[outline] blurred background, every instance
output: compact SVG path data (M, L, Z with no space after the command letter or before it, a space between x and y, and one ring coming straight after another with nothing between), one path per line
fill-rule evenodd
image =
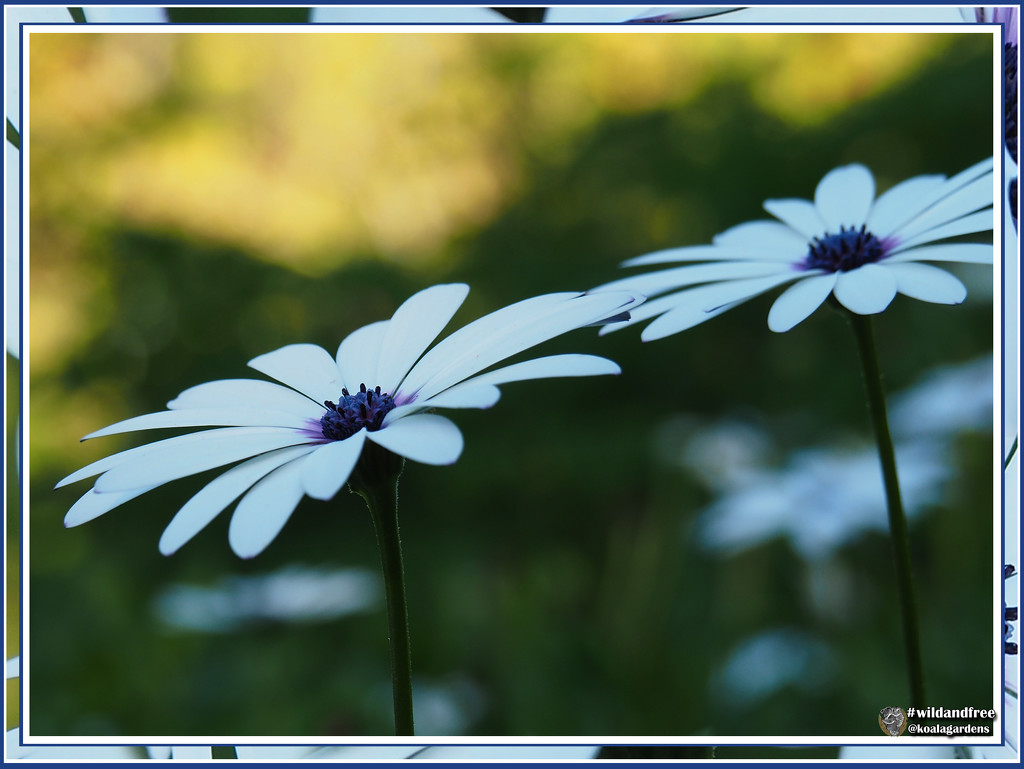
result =
M859 161L874 170L880 191L916 173L953 174L992 153L992 52L988 37L962 34L685 33L668 34L35 34L30 48L30 396L28 461L30 720L33 735L389 735L392 726L386 630L373 528L360 498L343 491L330 504L305 499L271 547L251 562L230 553L226 512L172 558L159 555L156 541L176 510L216 473L171 483L78 528L64 530L62 516L89 484L53 490L57 480L94 459L169 433L117 436L79 444L80 436L122 418L159 410L183 389L206 380L253 376L245 361L294 341L333 349L350 330L389 316L410 293L439 282L466 281L473 289L452 328L532 294L588 288L616 277L622 260L664 247L703 243L732 224L761 217L765 197L807 197L831 167ZM621 377L509 384L494 409L453 413L467 447L453 467L405 466L400 498L421 735L876 735L878 709L908 702L880 479L851 331L826 308L784 336L768 331L764 296L682 335L642 345L636 327L602 337L587 328L533 351L606 354L624 368ZM912 535L930 706L991 708L994 652L1001 632L993 616L992 270L956 266L970 293L955 309L900 298L876 321ZM17 645L17 518L10 517L9 633ZM8 392L17 397L17 363L8 357Z

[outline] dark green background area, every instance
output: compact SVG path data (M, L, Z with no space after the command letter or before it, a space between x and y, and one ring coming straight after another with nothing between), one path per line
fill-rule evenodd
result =
M482 695L468 733L479 735L875 735L878 708L907 702L889 541L881 534L867 534L833 555L832 565L854 576L852 598L824 619L804 599L809 566L781 539L727 558L697 548L692 524L712 498L695 478L658 457L655 440L674 416L747 417L768 427L781 452L870 432L852 335L842 318L824 308L787 334L767 330L768 297L759 298L682 335L642 345L635 327L603 338L590 328L543 345L535 353L584 352L608 356L623 366L622 376L510 384L492 410L449 412L466 437L465 453L451 468L407 463L400 490L415 674L422 682L471 681ZM404 298L432 283L460 280L473 288L454 326L530 295L590 287L617 277L621 260L659 248L700 243L733 224L762 216L765 197L810 197L824 172L848 162L864 162L885 187L913 174L957 172L990 154L990 44L966 35L916 76L814 128L797 129L761 112L742 82L721 82L681 111L609 117L555 164L538 155L528 161L526 193L478 235L452 244L452 269L423 277L365 254L317 281L218 246L125 227L91 258L112 276L116 305L108 329L61 374L68 392L114 377L129 388L129 412L154 412L183 389L206 380L249 376L245 361L291 342L315 342L333 352L348 331L390 315ZM264 624L236 633L206 635L169 632L154 616L153 597L172 583L215 584L233 575L260 575L291 565L378 568L372 525L360 499L344 490L330 504L305 499L267 551L251 562L235 558L227 545L227 512L171 558L159 556L156 542L175 511L216 472L166 485L80 527L66 531L60 521L86 485L52 491L53 483L79 465L70 445L63 466L32 467L30 596L31 726L37 735L387 735L390 729L387 643L383 610L317 624ZM954 445L955 478L946 499L911 525L930 705L992 707L992 436L967 435ZM889 391L905 389L935 365L970 361L992 349L992 305L973 293L961 307L934 306L900 297L875 322ZM755 705L732 701L714 691L715 673L742 639L784 626L826 642L837 664L818 687L787 687ZM653 238L648 207L650 200L695 202L678 223ZM986 279L988 267L961 272Z

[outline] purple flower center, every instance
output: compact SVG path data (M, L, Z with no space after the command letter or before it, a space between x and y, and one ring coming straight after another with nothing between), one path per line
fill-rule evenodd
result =
M365 427L369 432L379 430L385 417L396 405L393 398L386 393L381 393L380 386L368 391L366 385L361 383L359 392L351 394L343 387L340 402L325 401L326 412L320 420L323 435L330 440L344 440Z
M827 234L822 238L814 238L810 244L808 253L802 265L807 269L821 269L830 272L846 272L857 268L865 264L879 261L887 253L884 244L874 235L866 230L866 225L862 225L859 229L841 227L838 234Z

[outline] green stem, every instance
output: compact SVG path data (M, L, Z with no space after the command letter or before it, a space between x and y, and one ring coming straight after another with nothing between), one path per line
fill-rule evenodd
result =
M922 707L926 705L915 594L913 585L907 525L900 494L893 444L889 428L884 391L873 329L870 317L850 312L849 316L856 338L864 375L870 411L881 464L887 502L889 524L895 559L907 667L910 682L911 706Z
M401 465L396 472L357 472L350 481L352 488L364 498L371 514L377 538L384 581L388 621L395 724L395 734L399 736L414 736L411 653L404 571L398 521L398 483ZM365 449L361 464L370 460Z

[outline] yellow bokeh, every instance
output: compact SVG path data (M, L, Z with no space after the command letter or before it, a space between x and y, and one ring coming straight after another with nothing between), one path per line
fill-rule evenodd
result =
M31 290L33 363L48 369L101 324L102 273L84 264L103 250L103 228L134 225L244 249L258 257L312 276L326 273L359 255L427 266L449 256L451 242L484 226L522 193L530 155L553 162L606 116L660 109L683 110L706 89L721 83L742 83L764 111L792 124L813 125L830 119L854 102L910 75L946 46L949 35L669 32L512 34L357 33L333 30L308 33L35 33L30 36Z
M455 233L484 221L515 191L522 140L510 129L523 110L541 134L572 139L605 113L685 106L703 88L724 77L744 79L763 108L788 121L816 122L921 65L943 40L932 35L768 34L332 34L47 34L32 36L32 141L40 154L62 148L92 193L81 202L95 218L123 217L141 224L178 228L253 249L267 258L310 272L326 269L348 250L370 249L414 259L428 257ZM523 86L509 88L503 66L529 69Z

